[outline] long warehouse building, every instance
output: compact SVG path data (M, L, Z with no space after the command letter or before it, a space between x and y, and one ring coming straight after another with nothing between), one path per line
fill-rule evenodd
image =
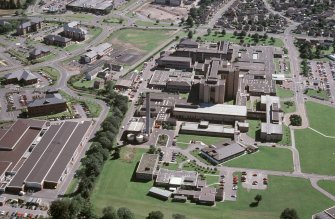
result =
M77 156L79 150L84 144L92 122L88 121L82 122L71 122L67 121L56 124L49 125L44 131L40 133L40 137L35 138L30 142L26 142L28 148L32 145L31 143L35 140L37 143L30 152L26 150L24 153L26 154L26 158L20 167L15 172L11 172L14 176L6 186L6 192L13 193L18 193L24 190L40 190L44 188L53 189L57 188L57 186L64 178L68 171L68 168Z

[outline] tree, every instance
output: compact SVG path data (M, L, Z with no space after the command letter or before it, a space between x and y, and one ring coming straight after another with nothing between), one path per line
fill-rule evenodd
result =
M132 213L130 209L123 207L122 207L117 210L117 214L119 218L120 219L133 219L135 218L133 213Z
M164 216L162 212L160 211L152 211L152 213L151 211L147 217L147 219L163 219Z
M172 217L174 219L186 219L186 216L185 215L177 214L173 214Z
M212 31L209 27L207 30L207 35L210 35Z
M150 147L147 153L150 154L155 154L156 152L156 147L154 145L150 145Z
M295 209L291 209L287 208L281 213L280 218L281 219L299 219L299 218Z
M290 122L292 126L301 126L302 122L302 119L300 115L294 114L290 116Z
M292 101L285 101L284 104L288 107L292 107L294 104L294 102Z
M258 204L262 199L262 195L258 194L257 194L254 199L255 199L255 200Z
M76 218L76 217L80 210L80 205L76 201L72 201L69 199L64 199L60 200L56 200L52 202L49 209L48 214L54 218L72 219Z
M193 38L193 33L194 32L190 31L188 33L188 38L191 39Z
M194 25L194 21L192 17L190 16L189 15L186 21L186 22L189 27L193 27Z
M103 217L102 215L101 219L118 219L118 216L115 209L112 207L107 207L103 209Z
M221 34L222 36L226 35L226 30L224 29L221 30Z
M159 20L156 20L156 24L159 24Z
M17 9L22 8L22 6L20 0L17 0L16 3L16 8L19 8Z
M116 159L120 158L120 149L121 148L117 147L114 149L113 158Z
M272 44L276 41L275 40L272 36L270 39L270 40Z

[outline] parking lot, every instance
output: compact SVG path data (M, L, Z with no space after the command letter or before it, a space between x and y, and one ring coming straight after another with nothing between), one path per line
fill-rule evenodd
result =
M241 178L242 186L247 189L254 189L263 190L267 189L268 181L267 175L259 172L243 172Z
M310 61L309 66L310 64L311 71L311 75L306 82L306 87L309 88L317 90L322 89L320 90L325 90L330 97L334 100L335 96L335 70L333 65L332 67L333 62Z

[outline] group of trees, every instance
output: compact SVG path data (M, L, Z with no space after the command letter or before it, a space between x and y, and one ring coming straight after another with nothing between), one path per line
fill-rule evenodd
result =
M21 20L9 20L11 21L7 21L3 24L5 25L0 25L0 34L4 34L9 32L15 30L17 26Z
M330 49L330 45L314 45L310 42L306 41L305 42L297 43L296 44L298 48L300 53L300 57L303 59L317 59L322 58L324 49L325 50L329 50ZM335 51L335 40L332 46L333 50L334 53Z
M306 77L308 77L310 73L310 67L307 60L306 59L302 59L304 60L301 62L302 75Z
M22 8L22 6L20 0L0 0L0 9L18 9Z
M302 119L300 115L294 114L290 116L290 124L293 126L301 126L302 124Z

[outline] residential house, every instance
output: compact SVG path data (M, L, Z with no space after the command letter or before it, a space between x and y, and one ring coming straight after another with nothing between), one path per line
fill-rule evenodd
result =
M71 43L71 39L67 38L57 35L48 35L43 38L44 39L44 43L48 45L53 45L61 47L65 47L69 45Z
M17 28L17 35L24 35L28 33L35 32L41 29L43 20L41 19L36 18L26 22L21 23Z

